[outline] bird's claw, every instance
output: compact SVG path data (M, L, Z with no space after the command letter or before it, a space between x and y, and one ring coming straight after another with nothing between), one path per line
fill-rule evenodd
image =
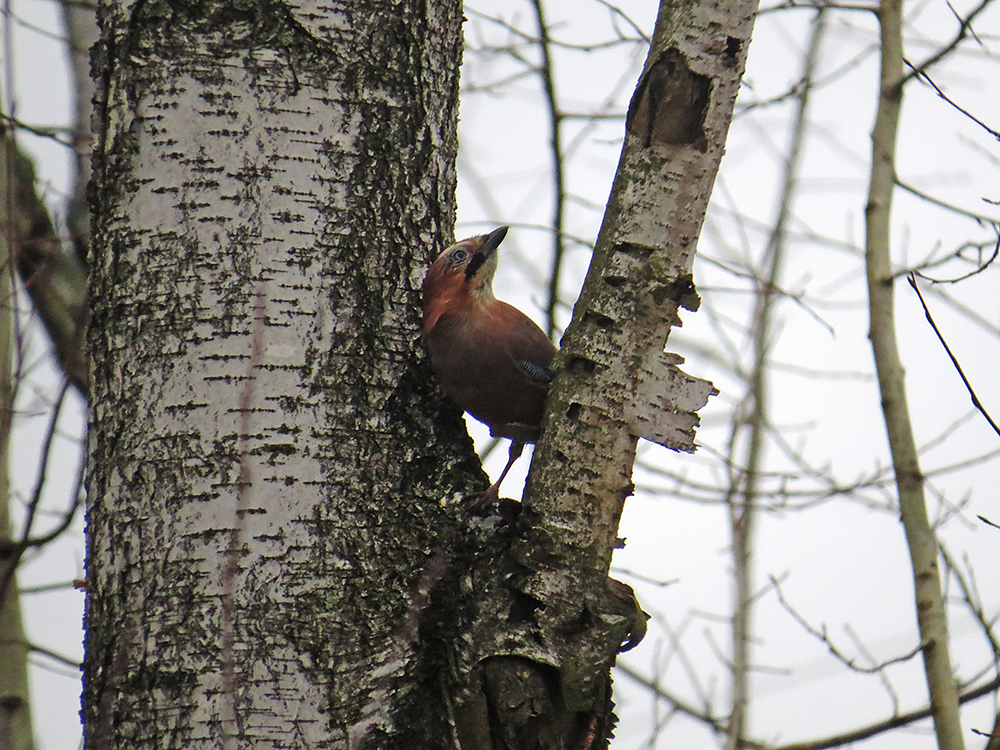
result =
M495 484L474 500L471 507L476 510L488 508L493 505L497 504L500 500L499 495L499 487Z

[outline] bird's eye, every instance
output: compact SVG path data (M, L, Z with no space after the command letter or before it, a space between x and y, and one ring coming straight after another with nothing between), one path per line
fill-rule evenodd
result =
M466 259L468 255L466 251L461 249L457 249L451 253L451 259L454 263L458 263L462 262Z

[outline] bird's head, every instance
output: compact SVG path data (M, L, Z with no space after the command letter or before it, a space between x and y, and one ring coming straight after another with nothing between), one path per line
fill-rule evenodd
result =
M492 281L498 265L497 250L508 230L508 226L502 226L489 233L462 240L445 249L431 265L423 282L423 293L425 310L434 303L443 304L452 303L468 295L475 300L493 300Z

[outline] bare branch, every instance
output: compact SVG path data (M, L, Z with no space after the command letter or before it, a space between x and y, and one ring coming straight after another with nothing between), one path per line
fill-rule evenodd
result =
M65 379L52 408L48 426L43 440L37 476L32 496L27 507L21 541L10 545L0 556L4 564L3 575L0 579L0 603L3 602L12 583L21 559L29 546L32 525L42 499L45 482L48 476L48 465L52 451L52 447L60 414L70 382Z
M912 69L917 78L934 89L938 97L942 99L956 110L979 126L995 138L1000 140L1000 133L992 128L958 104L945 93L930 77L925 71L916 69L907 59L905 64Z
M930 706L901 715L853 731L819 740L790 744L771 748L771 750L826 750L852 744L884 733L890 730L910 725L934 715ZM983 685L960 695L957 703L963 704L991 694L1000 688L1000 676Z
M969 393L974 407L981 413L996 433L1000 436L1000 428L985 409L975 392L956 357L951 350L935 322L915 280L915 275L911 273L907 278L911 287L916 293L923 308L925 316L945 350Z
M988 216L964 209L932 196L901 180L897 176L895 183L899 188L925 201L956 214L961 215L974 220L980 224L997 226L1000 222L1000 218Z
M790 604L785 598L780 587L780 583L773 575L769 579L774 590L779 603L782 607L807 633L823 643L831 655L851 670L863 674L875 675L881 672L888 666L909 661L921 652L923 646L919 644L905 654L880 662L874 663L870 666L859 665L855 659L847 656L833 642L829 636L825 625L818 628L812 627Z
M971 33L972 23L979 14L989 6L992 0L982 0L964 19L960 19L960 26L952 40L917 66L911 66L911 72L903 77L899 85L903 86L911 79L921 74L942 60L948 55Z

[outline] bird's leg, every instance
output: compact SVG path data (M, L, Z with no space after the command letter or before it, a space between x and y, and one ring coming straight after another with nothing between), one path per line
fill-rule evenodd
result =
M509 451L508 461L505 467L497 481L493 483L476 504L478 506L484 506L498 502L499 498L499 489L502 482L512 466L522 453L524 446L524 442L512 440Z

